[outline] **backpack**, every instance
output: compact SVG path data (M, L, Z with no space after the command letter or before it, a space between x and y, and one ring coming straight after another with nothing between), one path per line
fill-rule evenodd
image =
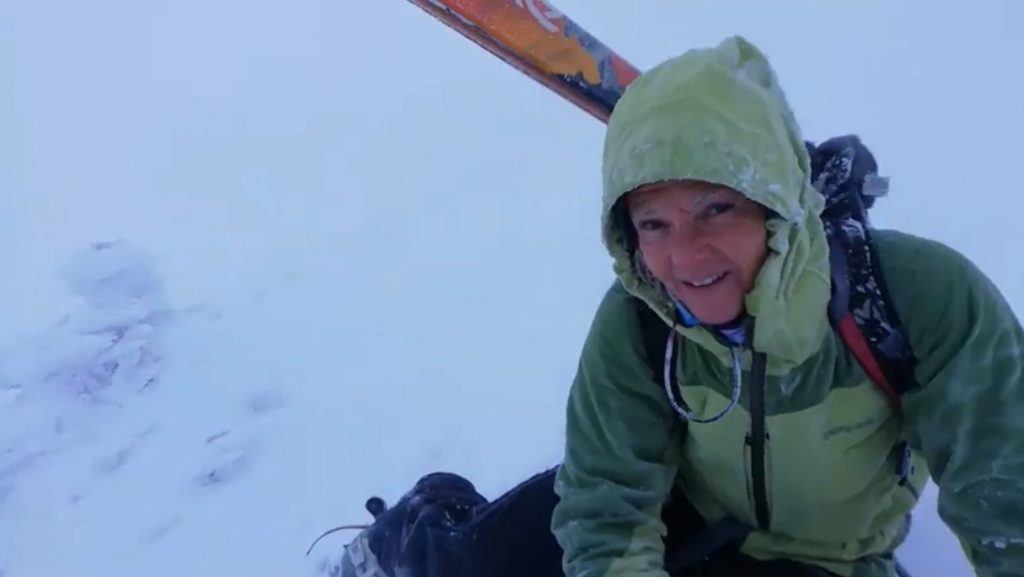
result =
M877 164L872 154L855 134L830 139L818 146L806 142L811 159L813 185L827 199L822 218L829 245L832 288L828 311L830 323L852 355L897 413L901 413L901 396L918 387L914 374L917 361L904 328L890 297L872 240L867 212L877 198L888 193L888 180L877 175ZM654 312L637 299L645 349L659 382L666 352L665 345L670 329ZM913 472L909 447L905 441L896 448L898 456L897 471L902 486ZM667 386L678 395L675 381Z

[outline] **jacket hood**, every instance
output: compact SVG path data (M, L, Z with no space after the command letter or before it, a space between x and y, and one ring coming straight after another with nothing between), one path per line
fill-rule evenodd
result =
M784 374L804 361L818 350L828 329L827 305L830 295L828 246L820 216L825 200L812 185L810 159L798 125L767 59L754 45L736 35L714 47L691 50L644 73L628 86L609 119L603 151L603 187L602 238L613 260L614 271L628 292L643 300L687 338L713 352L727 365L730 361L729 351L705 328L679 326L674 304L663 288L640 273L625 241L626 235L615 206L628 192L646 184L671 180L700 180L728 186L770 209L776 215L768 220L768 256L745 303L748 314L754 318L753 349L768 354L770 374Z

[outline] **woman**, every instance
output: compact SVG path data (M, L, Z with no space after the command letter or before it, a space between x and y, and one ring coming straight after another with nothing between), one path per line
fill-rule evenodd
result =
M711 49L694 50L646 72L629 87L610 118L605 145L603 235L618 278L598 307L568 399L565 463L488 505L458 477L429 476L398 508L355 542L358 556L380 557L381 575L396 575L404 564L411 575L564 575L568 577L667 577L702 575L796 575L893 576L897 570L893 554L908 532L908 517L930 473L940 489L940 515L960 539L979 576L1024 575L1024 406L1024 332L1000 293L968 259L937 243L890 231L872 233L889 291L917 355L917 388L905 395L897 413L852 357L829 323L830 253L822 221L823 197L811 184L811 161L797 125L765 57L739 37ZM641 320L641 307L670 327L663 370L653 368ZM893 470L895 449L907 445L915 468L901 478ZM679 384L674 392L664 390L662 375ZM439 523L396 520L442 518Z

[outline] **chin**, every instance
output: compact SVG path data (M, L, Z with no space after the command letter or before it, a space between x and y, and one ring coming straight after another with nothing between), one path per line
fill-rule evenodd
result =
M742 314L742 311L738 311L731 313L710 314L706 316L696 315L698 319L700 319L703 324L712 325L720 325L728 323L736 319Z
M718 325L728 323L736 319L743 314L743 307L734 305L726 307L694 307L690 309L691 311L702 324L711 325Z
M736 292L729 289L733 287L725 287L727 294L720 293L712 295L698 291L688 290L684 287L680 287L673 291L676 298L686 306L690 311L703 325L718 325L728 323L735 320L743 314L745 308L742 296L737 296Z

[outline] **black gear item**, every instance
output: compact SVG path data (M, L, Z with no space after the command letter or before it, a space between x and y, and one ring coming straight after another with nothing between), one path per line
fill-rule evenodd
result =
M361 535L384 575L378 575L368 572L365 577L389 577L408 574L406 568L430 568L438 556L438 548L470 550L461 543L467 539L460 530L472 520L476 507L487 502L470 481L452 473L439 472L424 476L392 507L386 509L376 516L375 522ZM426 575L441 575L433 569L427 569ZM452 555L443 555L447 563L451 563ZM357 572L351 577L364 577Z
M859 196L865 212L874 205L876 197L884 195L885 190L875 190L870 185L873 179L878 178L878 164L873 154L856 135L844 135L826 140L819 145L806 143L811 158L812 180L816 184L823 175L827 178L825 184L828 190L819 189L830 201L840 195L849 194Z
M480 502L462 525L451 525L443 504L453 498L456 510L463 510L464 500L477 501L468 482L458 476L428 476L401 501L347 547L339 575L331 572L331 577L563 577L561 548L550 530L551 515L558 500L554 488L557 471L555 467L532 476L491 502ZM732 523L707 524L678 488L664 508L662 517L670 531L665 539L666 567L674 577L837 577L823 569L788 560L759 561L741 554L738 548L748 530ZM414 520L410 526L403 525L404 519Z
M868 375L886 395L896 410L900 409L900 396L918 386L914 373L917 361L902 323L891 299L871 235L871 227L867 212L876 198L888 191L888 180L879 176L877 163L871 152L856 136L848 135L830 139L816 147L808 144L812 162L812 182L826 200L826 207L821 217L829 243L833 290L829 308L830 321Z
M340 566L340 577L430 577L444 575L446 571L459 571L468 566L472 535L465 531L475 516L477 508L487 502L470 481L453 473L439 472L423 476L393 507L387 507L379 497L373 497L367 501L367 509L374 517L374 522L363 530L347 547Z

